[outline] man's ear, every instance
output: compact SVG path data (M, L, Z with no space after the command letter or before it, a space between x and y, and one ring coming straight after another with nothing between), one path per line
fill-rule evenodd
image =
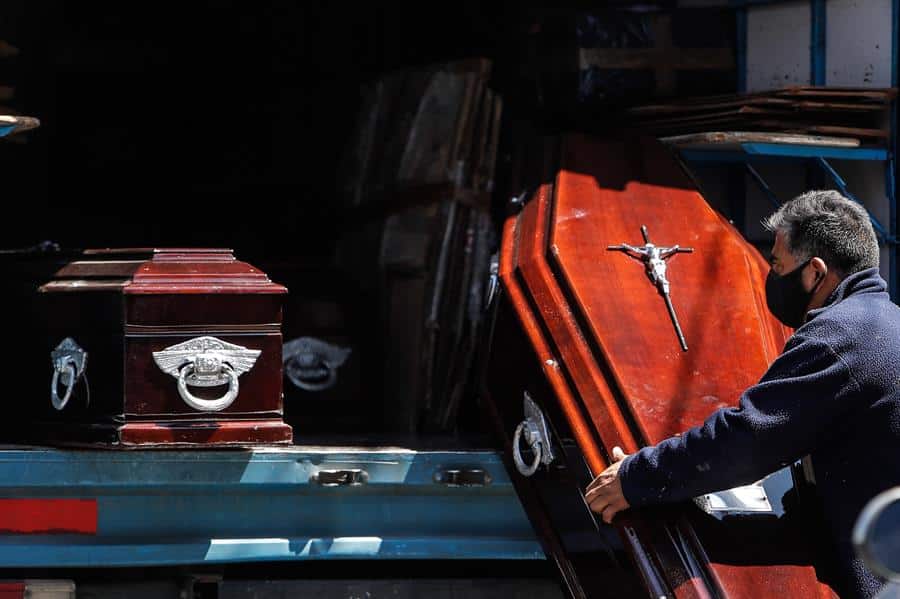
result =
M812 274L813 278L812 283L813 288L819 284L823 280L824 280L829 270L827 265L820 257L813 257L810 262L812 269Z

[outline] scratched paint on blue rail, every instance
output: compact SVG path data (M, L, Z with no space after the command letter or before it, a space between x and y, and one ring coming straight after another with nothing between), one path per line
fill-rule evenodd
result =
M0 450L0 495L7 497L78 497L98 499L98 536L78 535L0 535L0 566L15 567L167 565L282 560L360 559L545 559L498 454L489 451L421 452L400 449L372 450L288 448L279 450L182 452L148 451ZM446 468L481 468L490 476L490 484L478 487L452 487L435 482ZM314 474L323 470L366 470L368 483L351 487L326 487L316 484Z

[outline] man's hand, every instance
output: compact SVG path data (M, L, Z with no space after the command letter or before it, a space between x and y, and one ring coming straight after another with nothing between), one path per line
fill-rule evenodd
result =
M612 453L614 462L591 482L587 488L585 497L591 510L601 515L604 522L609 523L618 512L627 509L629 505L623 494L621 482L618 472L622 462L627 456L620 447L614 447Z

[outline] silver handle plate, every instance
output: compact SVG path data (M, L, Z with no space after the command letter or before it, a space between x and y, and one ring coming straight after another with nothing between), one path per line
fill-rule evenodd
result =
M153 353L154 361L161 370L177 379L177 387L179 394L188 405L200 411L220 411L230 406L238 396L239 388L238 377L252 369L262 352L226 342L214 337L204 336L192 339ZM228 389L224 395L216 399L202 399L195 396L188 390L188 386L201 387L212 387L228 385Z

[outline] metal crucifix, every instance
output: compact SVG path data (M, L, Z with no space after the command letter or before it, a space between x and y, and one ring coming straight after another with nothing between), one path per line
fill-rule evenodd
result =
M657 246L650 242L647 227L642 224L641 231L645 245L638 247L625 244L607 246L608 251L621 251L634 258L641 260L645 265L646 273L649 279L653 283L664 300L671 320L683 351L688 351L686 342L670 297L670 285L666 275L667 267L666 260L678 253L692 253L694 248L682 248L677 245L669 247Z

